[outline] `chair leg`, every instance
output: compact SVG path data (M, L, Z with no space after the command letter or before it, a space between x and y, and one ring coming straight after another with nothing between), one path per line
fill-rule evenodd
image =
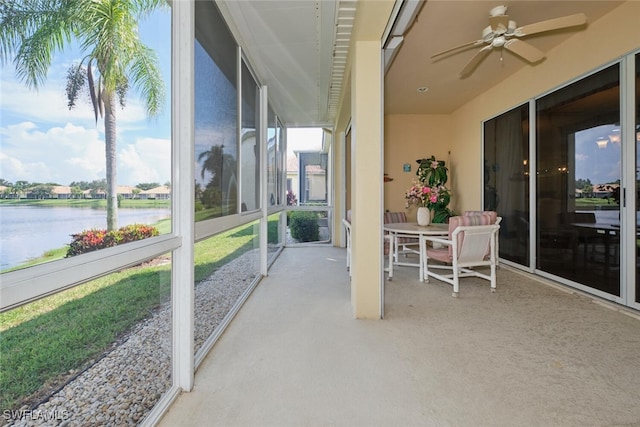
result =
M452 297L457 298L459 295L459 271L458 266L454 264L452 267L453 273L453 290Z
M491 264L491 292L494 293L496 292L496 264Z
M423 268L422 267L423 272L422 273L423 277L423 281L426 283L429 283L429 279L428 260L426 254L424 254L420 256L423 257L424 257ZM423 250L426 251L426 249Z

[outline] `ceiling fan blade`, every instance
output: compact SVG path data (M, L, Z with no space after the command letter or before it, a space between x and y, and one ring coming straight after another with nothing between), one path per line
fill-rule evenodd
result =
M464 78L470 75L483 59L489 54L492 49L492 45L488 45L479 50L464 67L460 72L459 75L460 78Z
M548 20L523 26L514 30L514 35L517 37L521 37L544 32L560 29L586 24L587 18L583 12L576 14L558 18Z
M537 62L541 60L545 57L544 53L538 49L527 43L517 39L511 39L506 42L503 47L508 50L521 57L531 63Z
M433 60L437 60L454 53L458 53L454 51L462 50L484 43L484 41L482 40L475 40L446 50L435 54L431 56L432 61Z

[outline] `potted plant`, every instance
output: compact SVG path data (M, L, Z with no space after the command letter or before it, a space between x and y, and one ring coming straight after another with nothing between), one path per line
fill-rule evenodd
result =
M431 157L417 160L418 166L416 173L418 177L418 181L413 180L413 185L406 192L405 197L407 200L407 207L414 204L420 207L425 207L429 209L429 215L432 215L431 222L436 223L446 223L449 217L455 215L448 207L451 195L449 190L445 185L448 179L448 169L444 161L435 159L435 155Z

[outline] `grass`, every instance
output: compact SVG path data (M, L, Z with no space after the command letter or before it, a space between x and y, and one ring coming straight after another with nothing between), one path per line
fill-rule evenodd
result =
M43 255L35 259L30 260L24 263L19 266L0 271L3 273L16 270L51 261L64 258L67 252L67 247L53 249L45 251Z
M139 266L120 271L0 314L0 410L18 409L25 404L33 405L46 396L49 390L63 384L71 372L85 369L137 323L148 316L170 297L171 281L170 264L150 266ZM194 267L196 283L212 274L216 269L258 245L257 222L221 234L197 243L194 250ZM274 242L277 235L277 217L269 220L269 241ZM169 222L160 227L171 226Z
M615 203L612 199L600 198L576 198L575 201L576 208L587 209L591 209L614 210L619 209L619 205Z

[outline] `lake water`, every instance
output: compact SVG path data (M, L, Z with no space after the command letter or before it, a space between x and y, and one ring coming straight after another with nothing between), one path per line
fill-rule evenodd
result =
M0 206L0 270L10 268L42 255L45 251L63 247L71 242L71 235L92 228L106 229L106 209L68 207L16 206ZM170 208L119 208L118 213L118 227L133 224L152 224L162 219L170 217Z

